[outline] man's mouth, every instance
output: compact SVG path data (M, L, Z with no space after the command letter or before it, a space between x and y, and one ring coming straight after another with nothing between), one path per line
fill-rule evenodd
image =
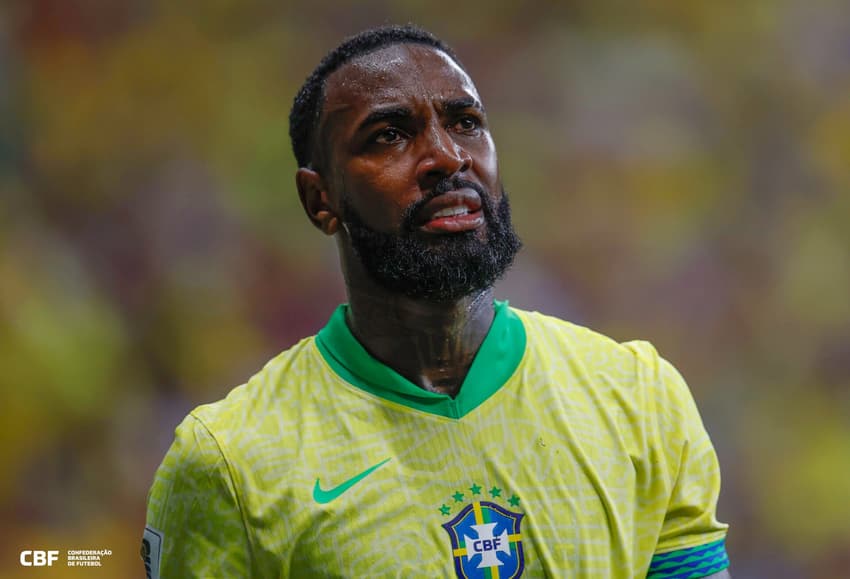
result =
M466 215L469 214L469 209L465 206L461 205L440 210L431 216L432 219L462 215Z
M418 229L426 233L437 234L455 233L474 230L482 226L485 220L482 208L482 202L477 192L469 188L463 188L448 192L433 199L424 206L417 221Z

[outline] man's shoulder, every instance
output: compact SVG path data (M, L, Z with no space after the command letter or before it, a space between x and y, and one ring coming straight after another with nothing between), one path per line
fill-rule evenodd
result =
M174 485L203 489L212 480L223 480L235 494L236 488L251 487L261 483L265 465L274 464L277 473L291 462L297 445L291 444L293 427L308 400L324 372L313 337L308 337L274 357L245 383L231 390L224 399L195 407L176 428L173 443L157 472L154 496L155 504L164 503Z
M604 383L619 391L646 390L652 398L687 397L687 388L683 380L674 367L664 359L649 341L639 340L618 341L605 334L578 324L540 313L514 310L523 322L527 336L526 363L540 365L553 374L582 378L576 382L595 388Z
M620 356L643 363L657 364L658 353L650 342L643 340L632 340L621 342L603 333L580 324L535 311L527 311L511 307L512 311L520 317L526 330L529 343L532 347L557 350L563 352L579 353L592 357Z
M313 382L319 369L319 355L315 345L315 335L302 340L274 357L244 383L234 388L222 399L196 407L189 413L215 436L222 435L227 432L244 430L248 424L254 425L261 424L265 420L283 419L282 412L298 406L297 398L305 392L309 383Z

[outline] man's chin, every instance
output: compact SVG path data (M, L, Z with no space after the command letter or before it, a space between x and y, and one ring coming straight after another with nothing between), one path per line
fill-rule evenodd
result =
M510 265L500 261L497 256L482 251L480 242L468 234L466 239L443 239L412 254L390 256L379 263L375 259L361 260L367 273L375 282L389 291L412 298L438 302L456 301L481 292L491 287Z
M379 232L369 227L350 206L345 208L344 219L353 251L371 279L389 292L404 295L410 298L442 303L456 301L481 292L491 287L510 267L521 243L511 225L509 205L506 196L498 208L497 215L489 215L485 225L471 230L433 234L414 230L402 235Z

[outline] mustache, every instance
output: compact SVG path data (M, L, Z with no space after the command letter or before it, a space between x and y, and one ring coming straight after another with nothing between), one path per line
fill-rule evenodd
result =
M410 233L415 229L416 223L416 215L433 199L454 190L468 188L477 192L481 200L482 206L486 219L490 221L493 215L491 202L486 190L479 184L455 176L451 178L446 177L437 182L433 189L421 199L413 203L405 209L402 218L402 229Z

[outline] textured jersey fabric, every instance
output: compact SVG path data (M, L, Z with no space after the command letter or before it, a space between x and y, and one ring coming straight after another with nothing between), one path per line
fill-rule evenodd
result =
M302 340L221 401L196 408L177 429L175 440L158 470L149 497L145 545L149 575L164 577L458 577L684 578L705 576L729 566L723 542L728 528L714 517L720 482L716 456L682 376L645 341L620 344L580 326L497 302L495 320L456 398L422 390L370 356L348 330L342 305L319 335Z

